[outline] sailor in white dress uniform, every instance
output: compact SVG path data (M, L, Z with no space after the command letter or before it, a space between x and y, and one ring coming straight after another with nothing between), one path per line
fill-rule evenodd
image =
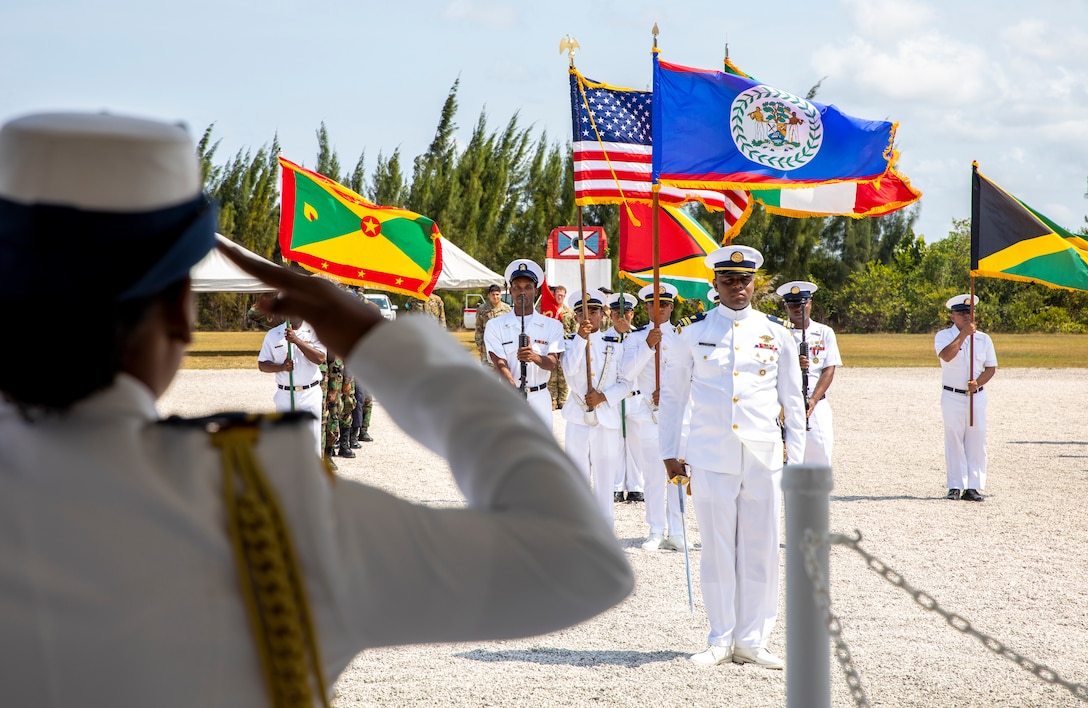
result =
M713 270L721 304L678 330L672 341L661 394L660 427L661 454L671 478L685 473L679 458L683 411L690 398L691 420L685 460L690 466L692 497L702 541L701 586L710 625L707 649L691 657L696 664L711 666L730 660L781 669L782 661L765 649L777 615L779 580L779 535L783 442L778 422L779 411L784 412L786 453L790 461L803 460L805 444L805 411L801 390L801 376L794 339L782 322L751 308L755 272L764 259L757 250L743 246L729 246L707 255L706 265Z
M648 550L663 548L680 548L683 543L682 518L678 500L679 485L668 484L668 476L661 461L658 426L659 394L656 401L658 372L655 363L656 352L660 343L660 372L663 376L675 327L670 320L678 292L674 285L662 282L659 294L659 309L654 313L653 284L642 287L638 294L656 327L646 325L630 334L624 342L624 357L621 374L633 389L628 398L628 444L633 446L643 472L648 536L642 547Z
M403 429L446 460L468 504L462 509L430 508L348 479L332 478L313 453L309 424L294 414L160 421L154 402L169 386L191 341L195 310L187 274L215 244L216 212L201 191L202 177L193 142L179 124L89 113L29 115L0 127L0 305L18 330L35 340L40 365L73 376L43 382L20 371L0 370L0 679L5 706L210 706L327 705L338 674L365 648L399 644L494 640L545 634L582 621L622 601L634 584L631 571L610 529L603 523L578 471L526 405L426 317L388 322L331 283L254 261L221 245L228 258L281 293L268 307L276 314L306 320ZM96 323L82 335L88 351L75 359L64 345L71 332L40 314L73 306L69 290L58 292L49 274L63 271Z
M953 325L935 334L935 348L941 364L942 378L941 408L944 427L947 491L947 499L982 502L984 498L980 492L985 488L987 468L986 447L986 413L988 398L984 387L994 376L998 363L991 337L976 330L972 306L978 303L978 297L966 293L949 299L946 304Z
M529 259L518 259L509 264L504 274L513 303L512 311L488 321L485 327L484 341L485 349L497 372L508 384L522 390L521 363L526 362L524 388L525 398L551 431L552 421L552 400L547 388L548 382L554 371L565 343L563 326L560 321L535 311L534 305L544 274L539 265ZM525 347L519 344L523 331L527 339Z
M776 291L783 299L794 337L799 347L807 350L807 355L802 352L800 358L802 370L807 370L808 427L804 463L831 466L833 446L833 417L827 393L833 381L836 370L842 363L834 331L830 326L814 321L810 317L812 296L818 289L815 284L807 281L791 281L780 286Z
M614 522L614 480L622 455L620 404L629 391L628 383L619 377L623 354L623 346L617 333L599 331L606 299L604 293L594 289L587 292L575 291L569 297L579 328L569 336L563 355L563 365L569 389L568 399L562 410L562 416L566 422L565 449L585 475L602 516L611 528ZM587 348L589 352L589 362L587 375Z

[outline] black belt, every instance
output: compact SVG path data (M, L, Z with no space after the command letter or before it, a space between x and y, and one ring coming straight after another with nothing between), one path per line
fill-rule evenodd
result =
M943 390L953 392L959 394L967 394L970 392L967 390L958 389L948 386L943 386ZM984 390L984 387L981 386L976 389L976 392L980 392Z
M526 389L528 393L539 391L544 389L547 387L547 383L545 383L540 385L529 387Z
M318 385L322 382L319 380L309 384L301 386L290 387L290 386L277 385L280 390L288 391L293 390L297 392L305 390Z

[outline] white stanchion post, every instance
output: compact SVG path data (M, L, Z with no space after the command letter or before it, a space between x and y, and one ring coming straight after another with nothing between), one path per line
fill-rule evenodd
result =
M829 526L829 495L833 485L830 467L822 465L787 465L783 471L782 486L784 494L786 521L786 708L830 708L830 667L829 634L824 613L815 603L813 584L806 573L803 544L805 529L811 529L821 540L826 536ZM824 578L828 578L828 548L824 543L819 549L817 556Z

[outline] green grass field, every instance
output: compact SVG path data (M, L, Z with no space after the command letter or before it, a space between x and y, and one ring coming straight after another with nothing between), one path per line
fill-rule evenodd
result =
M845 365L855 367L937 367L938 363L933 348L933 336L926 334L877 334L855 335L838 335L839 346ZM1010 334L993 335L1000 366L1007 368L1087 368L1085 353L1088 349L1088 335ZM183 363L183 369L208 369L255 368L257 356L264 336L263 332L197 332ZM450 333L467 348L473 348L473 336L471 332L456 330Z

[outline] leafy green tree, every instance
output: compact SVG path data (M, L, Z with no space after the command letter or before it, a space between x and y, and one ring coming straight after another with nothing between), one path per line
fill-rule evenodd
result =
M323 121L316 133L318 141L318 149L317 162L314 171L341 185L345 180L341 175L341 167L338 156L331 145L325 124Z
M360 155L353 170L351 175L346 183L348 188L360 195L365 196L368 191L368 187L365 174L365 149Z
M368 198L376 204L388 206L403 206L408 198L408 188L401 170L400 161L400 151L398 147L387 160L380 152L377 161L377 165L373 174L369 191Z
M456 157L454 134L457 126L454 121L457 109L458 78L453 84L444 103L434 137L426 152L415 158L412 179L409 189L407 208L435 220L443 230L452 221L448 212L452 198L453 186L450 178Z

